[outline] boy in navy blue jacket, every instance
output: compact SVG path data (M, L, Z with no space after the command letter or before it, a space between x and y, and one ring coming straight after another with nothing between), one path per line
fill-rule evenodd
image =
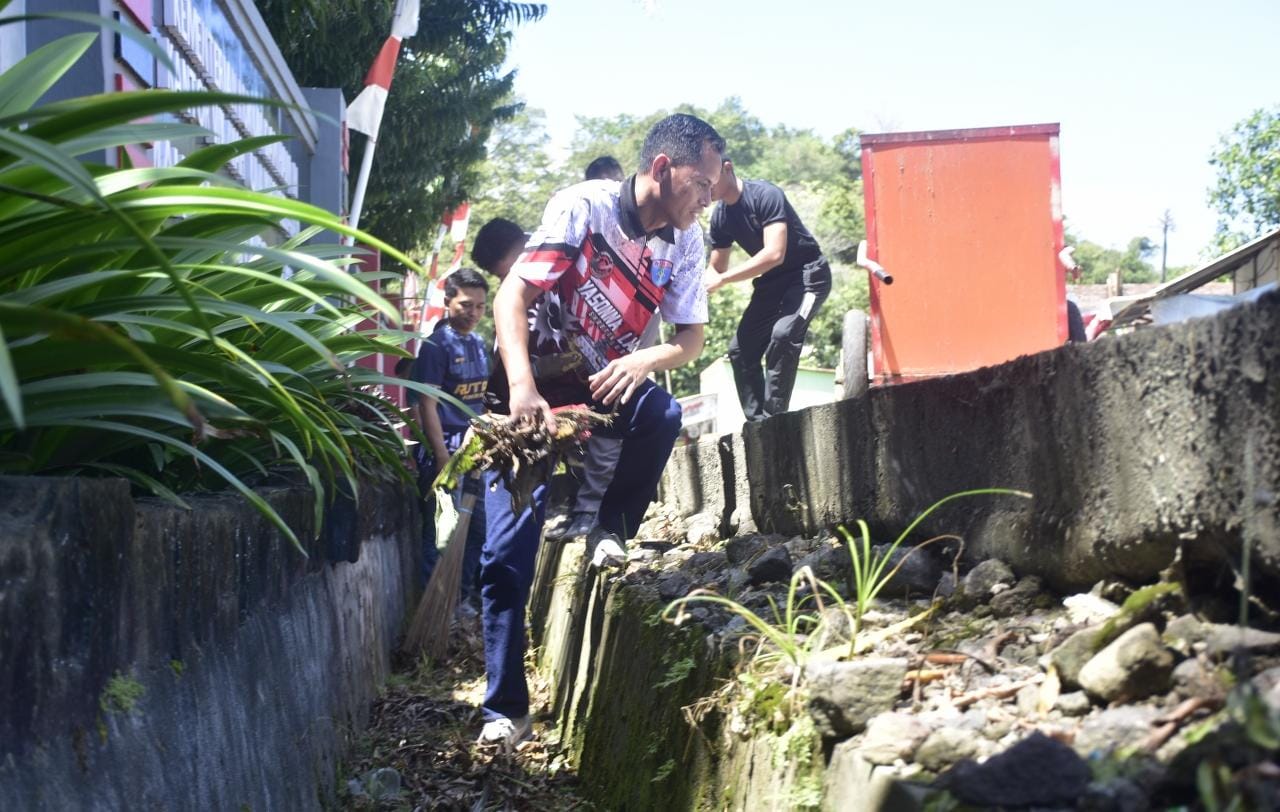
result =
M420 347L413 373L414 380L432 385L461 402L477 414L484 412L484 396L489 375L489 360L484 338L473 332L487 310L488 283L484 277L471 268L460 268L445 278L445 315ZM419 474L426 487L460 445L471 418L450 401L423 396L419 400L418 412L428 444L419 448L418 459ZM486 527L483 499L478 499L469 526L462 572L462 596L464 605L477 602L476 578ZM433 514L424 520L424 572L428 579L438 557Z

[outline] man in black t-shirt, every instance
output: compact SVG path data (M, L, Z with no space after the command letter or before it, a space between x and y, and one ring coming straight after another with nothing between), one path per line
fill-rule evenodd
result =
M800 220L780 188L768 182L738 179L730 160L725 160L713 197L719 201L710 219L712 251L706 277L707 293L713 293L725 284L752 279L754 291L729 347L728 354L744 415L748 421L757 421L787 411L800 355L810 322L829 294L831 285L831 270L815 239ZM750 257L730 269L729 255L735 241Z

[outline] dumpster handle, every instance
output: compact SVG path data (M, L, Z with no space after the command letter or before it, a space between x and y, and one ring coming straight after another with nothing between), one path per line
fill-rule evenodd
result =
M893 284L893 276L887 273L883 267L875 261L867 258L867 240L862 240L859 245L857 253L856 264L865 268L873 274L882 282L887 285Z

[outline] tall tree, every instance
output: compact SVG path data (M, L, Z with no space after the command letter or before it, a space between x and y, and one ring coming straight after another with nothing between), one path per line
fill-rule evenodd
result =
M1106 248L1094 242L1080 238L1068 229L1065 235L1065 243L1075 249L1073 256L1079 267L1079 284L1105 284L1112 273L1119 273L1122 283L1142 283L1154 281L1158 278L1158 273L1146 259L1154 253L1156 246L1150 239L1141 236L1132 238L1123 251L1112 248Z
M1219 147L1211 156L1210 163L1217 171L1216 183L1209 191L1209 201L1219 214L1215 247L1221 251L1229 250L1280 225L1280 106L1269 110L1260 108L1235 125L1231 132L1220 140Z
M509 101L515 73L501 71L513 26L541 19L545 5L494 0L423 0L418 34L405 41L388 100L361 226L390 243L412 249L432 240L440 214L478 190L478 168L485 155L485 143L493 127L514 115L520 108ZM390 29L394 0L258 0L257 5L300 85L341 88L350 100L360 91L366 71ZM351 165L358 165L366 139L353 137Z
M547 201L556 190L579 180L582 174L571 174L570 168L560 169L553 164L548 151L550 139L545 130L543 112L535 108L523 108L510 119L496 125L489 140L487 160L480 166L476 191L472 196L472 223L478 226L494 217L503 217L515 222L528 231L538 226Z

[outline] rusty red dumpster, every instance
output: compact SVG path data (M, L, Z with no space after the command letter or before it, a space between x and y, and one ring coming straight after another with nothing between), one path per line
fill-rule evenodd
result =
M872 276L869 321L874 382L880 384L969 370L1061 345L1067 338L1065 272L1058 257L1063 245L1057 124L901 133L861 135L868 248L867 255L892 276L892 287Z

